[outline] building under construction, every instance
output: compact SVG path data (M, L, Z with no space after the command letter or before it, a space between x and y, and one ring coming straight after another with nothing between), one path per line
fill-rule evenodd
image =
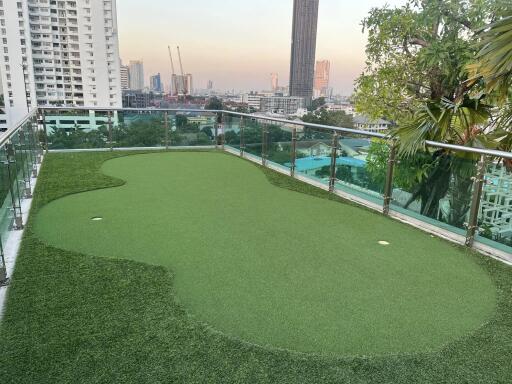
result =
M176 74L172 53L170 46L168 48L170 61L171 65L171 77L170 94L175 97L186 96L191 95L193 90L193 79L192 74L188 73L184 73L180 49L178 45L177 50L179 62L180 74Z

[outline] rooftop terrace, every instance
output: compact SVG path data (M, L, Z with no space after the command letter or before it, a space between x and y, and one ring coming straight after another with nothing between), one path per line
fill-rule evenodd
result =
M59 131L34 114L1 142L3 179L2 237L10 284L0 290L8 295L0 325L0 353L5 380L18 383L95 382L198 382L347 383L507 382L511 378L512 284L505 216L509 171L498 162L495 154L464 160L469 186L462 197L452 185L439 195L434 216L430 213L420 192L422 180L407 180L410 163L401 165L386 141L365 132L260 119L241 114L171 111L138 111L139 123L126 124L126 117L135 111L108 113L108 126ZM429 151L418 155L419 160L429 162ZM321 166L300 167L317 159ZM31 202L30 218L23 214ZM353 148L345 148L351 141L359 143ZM23 226L23 241L17 243Z

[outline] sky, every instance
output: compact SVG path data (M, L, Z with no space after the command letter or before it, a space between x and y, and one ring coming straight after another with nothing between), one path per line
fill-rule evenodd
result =
M270 73L278 72L280 85L287 85L289 74L293 0L223 0L219 1L205 0L121 0L117 3L118 12L120 52L123 63L140 59L144 60L145 81L149 85L149 76L160 72L165 84L169 84L171 71L167 46L172 46L176 69L178 71L176 46L180 45L184 72L194 74L194 89L205 89L208 80L212 80L215 89L241 91L270 90ZM364 68L366 36L362 32L361 21L373 7L404 5L405 0L320 0L316 60L326 59L331 61L331 86L337 94L348 95L352 93L354 81Z

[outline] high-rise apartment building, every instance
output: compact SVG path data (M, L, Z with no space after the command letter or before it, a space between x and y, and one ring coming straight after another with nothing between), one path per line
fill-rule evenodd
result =
M26 114L28 108L38 105L108 107L120 107L122 103L117 24L116 0L0 0L0 48L3 55L0 65L7 116L10 123L14 124Z
M317 27L319 0L294 0L291 53L289 94L292 96L303 97L307 106L310 104L313 93L314 67L315 63Z
M278 90L279 85L278 74L276 73L271 73L271 89L274 93L275 92Z
M208 80L207 84L207 88L208 90L212 90L213 88L213 82L212 80Z
M129 88L132 90L144 90L144 75L143 60L131 60L129 63Z
M128 90L130 85L129 82L129 67L127 66L121 65L120 69L121 87L122 90Z
M330 74L330 62L327 60L316 61L315 79L314 82L314 96L327 96L328 94Z
M161 77L160 73L150 77L150 90L158 93L163 92Z
M0 1L0 14L1 34L0 43L1 47L0 74L2 78L4 113L5 128L18 122L27 113L28 109L36 106L34 75L34 69L32 63L32 48L30 36L30 27L28 15L28 4L24 1L5 1Z

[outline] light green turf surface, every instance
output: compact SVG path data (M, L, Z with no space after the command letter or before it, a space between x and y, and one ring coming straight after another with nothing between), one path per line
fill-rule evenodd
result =
M59 199L42 208L35 219L35 232L50 245L91 255L130 259L165 266L174 272L177 295L190 313L220 331L249 342L307 352L359 355L425 351L437 348L477 328L493 315L495 304L495 287L486 273L462 250L410 227L357 207L286 190L272 185L257 167L245 161L220 153L162 153L124 157L106 162L102 169L107 174L127 181L123 187L88 192ZM390 246L378 245L379 240L390 241ZM103 221L90 221L95 216L103 217ZM140 281L140 289L144 289L144 281Z

